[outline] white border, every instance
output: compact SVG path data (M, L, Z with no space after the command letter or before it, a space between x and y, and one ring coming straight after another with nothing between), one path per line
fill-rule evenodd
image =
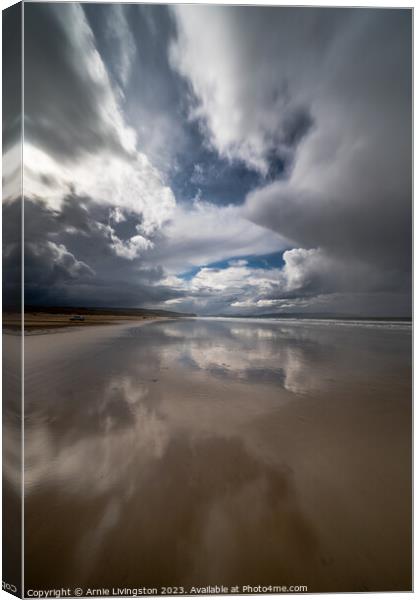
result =
M346 7L375 8L414 8L413 0L407 1L382 0L378 2L371 0L358 0L352 4L348 2L327 2L320 0L307 0L303 1L293 0L288 0L281 2L270 0L259 1L239 0L232 0L228 2L207 0L206 4L270 5L275 6L326 7L342 8ZM417 85L418 46L415 42L414 31L415 18L413 21L413 85L414 98L418 98ZM385 595L394 598L405 597L411 593L393 592L395 593L362 593L361 597L367 600ZM414 243L414 300L418 298L418 281L416 275L416 267L419 263L417 247ZM16 4L16 0L0 0L2 10ZM418 170L418 163L417 154L413 153L413 172L414 180ZM418 518L414 522L414 542L418 541L419 531ZM318 596L323 594L283 594L284 597ZM172 0L162 2L154 0L148 0L147 4L177 4ZM22 453L24 449L24 431L23 414L24 405L22 394ZM413 457L415 466L419 465L418 456L418 449L415 443ZM414 419L413 423L414 429L418 432L418 411L414 411ZM415 231L418 220L418 211L414 211L413 218L413 231ZM414 561L414 582L418 580L419 566ZM413 145L417 147L418 137L418 130L414 127ZM359 598L360 594L344 593L345 599ZM5 592L1 591L0 600L6 600L12 597ZM253 596L266 599L281 597L278 595ZM22 373L24 368L24 358L23 354L24 342L24 336L22 336ZM343 594L327 594L328 598L341 598ZM414 356L417 356L417 339L414 338ZM23 192L23 143L22 145L22 194ZM22 91L23 89L23 77L24 59L22 51ZM228 600L242 598L244 596L227 596ZM193 4L200 3L183 0L182 4ZM100 3L117 3L110 0L100 0ZM418 508L417 496L414 503L414 509ZM415 188L413 188L413 208L415 201ZM414 376L417 375L416 363L414 365ZM24 136L24 123L22 123L22 136ZM71 2L74 0L58 0L62 2ZM24 383L22 379L22 393L24 390ZM0 29L0 48L1 46L1 27ZM22 555L22 574L24 562ZM132 3L124 0L120 3ZM23 485L23 468L22 470L22 487ZM0 109L1 107L1 92L0 94ZM22 263L22 278L24 273ZM0 560L1 558L1 543L0 545ZM22 99L22 113L24 104ZM1 441L1 428L0 430L0 443ZM0 299L1 297L1 285L0 287ZM24 21L23 13L22 28ZM23 209L22 211L22 222L23 220ZM23 233L23 222L22 224L22 235ZM1 350L0 352L0 363L1 361ZM414 302L414 309L417 303ZM22 296L24 291L22 286Z

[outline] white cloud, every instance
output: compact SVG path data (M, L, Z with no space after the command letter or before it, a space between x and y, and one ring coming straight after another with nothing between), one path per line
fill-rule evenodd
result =
M166 293L158 298L180 306L187 301L205 310L291 308L328 295L409 289L411 202L409 17L407 11L313 10L216 6L173 6L178 34L170 49L171 70L166 63L166 42L173 34L171 21L152 9L138 12L138 19L149 19L159 37L134 39L137 31L126 19L125 6L102 7L97 22L107 66L98 51L95 37L81 5L28 5L28 55L25 139L25 194L31 199L45 201L51 221L69 219L64 206L69 198L88 212L88 218L76 218L60 230L75 261L84 258L112 286L126 266L125 283L140 277L137 259L153 273L153 293L158 283L183 295L183 300ZM244 206L217 206L204 201L200 190L192 204L178 204L164 176L187 162L183 183L180 169L176 175L176 185L184 189L192 182L201 187L215 172L218 161L203 160L195 125L189 140L183 111L186 102L190 118L198 120L203 139L226 160L239 160L271 179L281 172L281 179L251 191ZM285 252L283 268L257 269L233 258L289 250ZM6 155L6 196L16 181L17 156ZM93 231L102 233L103 260L87 247L86 238ZM177 276L193 268L200 270L189 282ZM225 260L231 261L225 269L214 269L207 266ZM178 73L186 78L194 94L185 94L185 81L179 82ZM38 27L51 33L39 40ZM134 63L135 47L141 48Z
M290 159L281 179L248 193L244 214L253 222L277 232L291 241L296 253L290 254L283 274L288 291L317 286L317 292L337 292L352 284L352 292L402 290L409 295L411 259L411 82L411 17L408 11L381 11L227 7L178 5L174 9L180 35L172 48L172 63L189 80L197 100L192 115L200 120L211 144L224 157L243 160L263 173L268 171L271 153ZM299 114L311 118L312 127L299 137Z
M63 164L39 148L27 143L25 147L25 191L28 196L42 198L49 206L59 210L65 195L71 191L80 196L88 196L102 204L107 204L117 210L119 218L124 209L141 217L141 229L145 235L149 235L161 227L171 215L177 203L170 188L164 185L158 172L149 162L146 156L139 153L132 160L105 153L90 154L72 165Z
M295 21L295 16L283 9L249 8L218 6L203 6L177 5L172 8L178 24L178 37L171 47L171 60L174 67L189 80L199 103L191 108L191 117L199 119L206 129L211 145L215 147L224 158L243 160L249 166L266 174L269 167L269 154L274 151L286 157L294 144L293 133L296 118L300 115L300 103L306 100L295 85L290 86L290 69L285 57L291 46L298 46L287 31L287 23ZM311 58L305 57L297 76L306 71ZM311 30L302 14L300 25L302 32ZM279 21L285 23L278 28Z
M119 4L113 4L108 7L106 14L107 18L105 32L112 45L113 50L112 57L115 63L115 71L123 89L126 85L130 76L133 61L136 51L135 41L125 14L124 6Z
M22 193L22 179L21 174L22 160L21 143L11 145L3 154L2 159L2 192L3 202L8 202L12 201Z
M65 195L71 192L81 197L86 196L101 204L109 205L112 209L111 214L115 222L120 222L125 210L139 217L138 233L126 242L122 242L110 230L111 246L118 256L132 258L152 245L149 239L170 217L176 205L174 194L164 182L159 172L150 162L147 156L137 150L137 134L126 123L111 84L107 70L95 45L95 39L86 19L82 8L78 5L67 5L59 10L51 9L64 30L68 47L72 49L77 76L82 82L81 86L86 95L96 89L97 95L94 106L97 120L96 126L104 141L93 148L84 148L78 153L68 155L65 160L39 138L30 137L25 141L24 156L25 193L28 197L42 199L50 207L60 211ZM113 14L117 16L113 27L119 30L124 26L122 13L115 7L110 7ZM41 119L43 115L32 115L30 119ZM127 66L128 57L124 57L124 65ZM65 127L71 128L71 124L65 123ZM60 120L55 125L60 127Z
M207 313L215 312L215 308L225 311L231 309L240 310L251 309L257 312L265 312L269 309L276 310L294 309L301 310L311 306L317 309L327 307L328 295L332 304L338 299L339 293L350 292L355 289L360 280L368 280L369 289L373 290L379 278L378 274L361 263L353 263L349 269L345 263L327 255L322 249L299 249L286 250L283 254L284 266L276 268L257 268L250 266L246 260L231 260L225 268L202 267L189 281L178 277L170 277L159 281L187 294L181 298L176 299L176 303L191 308L204 308Z
M275 292L278 288L278 283L284 278L281 269L262 269L250 267L245 260L231 261L226 268L202 268L189 280L185 280L178 277L166 279L158 283L167 283L176 289L185 292L185 296L175 301L178 304L211 311L215 304L224 305L224 308L228 308L229 304L234 307L254 306L254 298ZM244 298L247 300L231 300L231 298ZM170 299L166 304L174 304Z
M278 284L281 274L280 269L255 269L247 266L244 261L240 261L240 265L234 263L227 267L221 269L207 268L202 268L191 281L190 287L192 291L198 291L206 290L212 293L228 291L230 293L241 293L245 287L255 288L260 293L267 291Z
M112 88L106 67L97 49L94 35L87 21L82 7L77 4L69 4L64 8L55 9L54 14L65 31L68 43L79 60L77 67L80 76L86 86L100 90L101 102L96 107L99 119L106 125L109 130L114 132L115 138L128 153L135 151L136 137L134 130L125 124L123 115Z
M26 251L25 260L33 265L34 262L41 261L42 269L38 274L38 279L35 283L39 284L41 279L48 279L54 271L60 280L75 280L81 277L90 277L95 274L92 268L84 262L77 259L63 244L57 243L48 240L42 243L26 243Z
M69 275L75 278L82 274L86 274L93 275L94 273L92 269L85 263L76 259L73 254L69 252L63 244L57 244L47 240L46 244L53 257L53 262L57 265L65 267Z
M114 221L116 223L120 223L126 221L126 217L123 212L119 206L116 206L116 207L110 210L109 216L110 220Z
M163 237L152 252L146 256L149 260L163 264L166 270L171 273L178 273L187 270L192 267L206 265L236 256L259 255L271 253L289 247L289 242L280 236L251 222L243 216L243 210L241 206L230 205L226 206L219 206L197 199L191 206L178 205L173 212L171 218L162 229Z
M132 260L141 254L143 250L144 250L152 246L152 242L140 235L136 235L131 237L127 242L123 242L112 230L111 232L111 237L112 241L111 248L113 248L117 256Z

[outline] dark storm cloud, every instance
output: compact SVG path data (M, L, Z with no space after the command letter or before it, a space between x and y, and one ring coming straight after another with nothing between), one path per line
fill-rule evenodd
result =
M3 203L2 210L2 266L3 270L2 287L2 299L4 310L9 310L18 312L21 308L22 284L22 204L20 196L11 201Z
M120 305L156 304L174 300L173 307L215 312L308 305L318 301L373 312L379 305L405 311L409 303L411 250L411 14L404 10L306 9L212 6L28 4L26 10L26 136L28 291L31 301ZM202 270L213 262L287 250L278 268L264 270L240 264ZM190 282L174 276L197 268Z
M174 5L172 9L176 19L178 35L170 50L171 63L189 82L195 98L190 105L190 117L198 122L207 139L207 143L228 161L240 160L250 168L258 171L264 176L273 171L271 162L281 160L285 167L290 163L301 140L314 124L310 106L304 97L296 95L292 80L297 74L286 65L287 56L290 52L297 57L296 72L300 66L306 71L310 69L315 59L324 53L332 30L336 28L337 17L333 11L325 12L323 22L319 18L313 26L313 10L308 10L248 7ZM297 54L300 38L307 43L308 52Z
M104 112L104 105L110 98L100 66L94 64L94 42L79 16L80 8L75 5L29 3L25 8L25 139L61 159L79 159L82 154L94 152L99 149L108 148L111 152L126 154L117 132L117 124L112 122ZM94 73L95 65L98 71Z
M109 306L138 306L157 303L181 296L182 292L176 291L158 283L162 278L162 269L158 267L148 267L139 261L130 261L115 254L113 250L109 227L109 209L98 204L88 198L68 195L64 200L60 211L53 210L44 203L37 201L25 200L25 219L27 224L25 228L25 274L26 290L25 299L28 304L79 304ZM16 261L16 256L10 255L10 265ZM136 214L127 219L138 220Z
M189 83L172 68L169 57L169 47L177 38L177 27L171 11L167 6L129 5L94 5L84 4L83 8L94 33L98 48L116 85L121 87L121 101L127 120L138 132L138 145L165 174L178 199L188 201L198 196L217 204L242 203L247 192L264 182L264 177L241 160L226 161L207 141L200 122L190 119L190 110L197 102ZM309 116L300 108L288 115L284 128L284 141L290 147L296 145L312 123ZM272 179L273 172L278 177L286 169L288 158L278 149L271 153L268 179ZM201 177L196 179L196 167L203 169Z
M22 242L21 224L22 220L21 204L22 182L21 137L22 133L21 96L21 78L22 56L21 50L22 36L22 4L17 4L2 11L2 59L3 67L2 76L3 80L2 93L2 185L2 258L3 274L2 279L3 305L4 309L18 312L21 308Z
M21 78L22 56L21 47L22 37L21 33L22 21L21 17L22 7L19 3L3 11L2 28L2 56L3 66L2 75L3 79L2 88L2 142L3 154L14 144L20 141L22 125L21 108Z
M138 146L158 168L169 174L175 166L177 155L182 154L188 141L188 128L185 122L185 102L187 91L185 83L170 69L167 56L167 46L174 33L174 25L166 6L128 5L108 5L84 4L83 9L94 34L97 47L114 83L120 90L120 101L125 117L138 133Z
M158 283L163 276L162 267L145 265L140 257L144 250L153 244L153 238L175 206L173 194L145 154L136 151L137 133L128 126L122 107L121 90L110 76L110 69L98 51L97 42L82 7L76 4L30 5L25 14L26 89L25 98L26 140L25 155L26 196L25 215L25 266L26 302L33 304L87 304L134 306L157 303L182 294ZM119 30L126 23L116 7L108 7L108 20L117 26L106 34L124 70L120 85L127 81L131 55L125 44L117 45Z
M318 73L323 86L322 97L312 102L323 100L323 106L318 108L317 131L307 140L290 179L250 194L247 201L247 215L253 220L286 235L302 248L321 247L328 253L351 267L354 259L381 271L383 289L393 280L404 289L409 290L411 262L411 130L411 25L409 11L364 11L348 31L342 31L341 35L351 36L351 43L342 43L341 38L332 46L326 74L322 63Z
M251 221L285 236L300 253L291 270L293 284L279 285L278 299L293 295L302 297L340 293L366 293L365 310L375 311L370 294L381 304L380 294L403 295L403 302L393 307L395 312L408 304L411 281L411 142L412 138L411 99L411 12L407 10L319 9L243 9L236 7L205 7L176 6L174 10L179 24L180 36L173 49L174 64L191 82L199 101L198 117L205 123L211 143L225 156L240 156L250 163L269 171L268 157L283 152L287 142L297 143L286 175L248 194L244 212ZM206 54L208 58L205 71L199 67ZM258 299L275 299L272 295Z

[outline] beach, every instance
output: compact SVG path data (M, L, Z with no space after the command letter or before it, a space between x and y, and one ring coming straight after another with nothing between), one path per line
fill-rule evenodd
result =
M334 322L194 318L122 323L25 336L25 589L126 587L303 585L309 592L410 591L411 585L411 325L406 323Z
M38 332L42 334L48 333L58 329L67 330L76 328L78 329L93 326L108 325L112 325L129 322L134 323L141 323L145 321L173 318L177 317L176 313L170 313L167 311L155 311L156 315L151 311L132 310L131 313L127 310L117 311L96 309L83 309L79 311L76 309L66 309L66 313L58 311L50 312L47 310L36 312L30 311L24 313L24 317L19 313L3 313L3 330L7 332L20 332L22 328L22 322L26 333Z

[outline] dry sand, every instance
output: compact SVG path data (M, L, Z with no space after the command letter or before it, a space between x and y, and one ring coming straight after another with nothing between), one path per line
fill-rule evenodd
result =
M38 313L35 312L31 313L25 313L24 318L24 328L26 332L39 331L49 331L53 329L63 328L72 329L76 327L84 327L100 325L109 325L127 322L138 322L161 319L163 317L149 316L115 315L103 314L91 314L83 315L83 321L70 319L74 315L68 314L51 314L43 312ZM22 325L22 319L20 314L16 313L5 313L3 316L3 328L6 330L19 330Z

